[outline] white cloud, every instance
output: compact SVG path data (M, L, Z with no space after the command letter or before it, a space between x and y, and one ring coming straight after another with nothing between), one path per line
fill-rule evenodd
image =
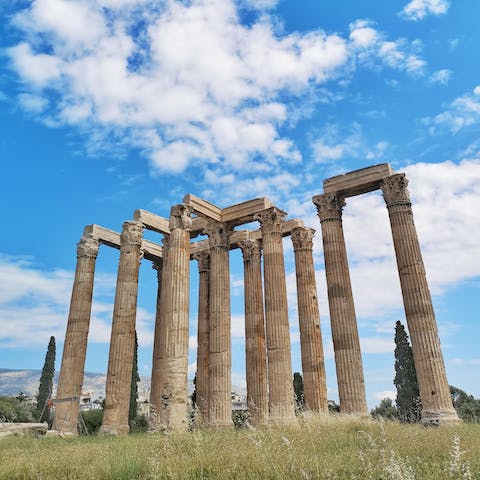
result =
M434 84L447 85L453 73L451 70L447 69L442 69L435 72L431 75L429 79L430 83Z
M453 100L445 111L433 117L428 117L423 119L425 124L431 126L430 131L434 133L436 127L444 126L450 129L452 133L456 133L466 127L476 124L480 121L480 85L475 87L472 91L465 94Z
M396 398L397 392L393 390L386 390L382 391L376 392L373 395L376 400L380 401L386 398L388 398L394 401L396 400Z
M360 64L374 68L378 68L379 64L394 69L414 75L421 75L427 63L419 55L422 50L422 45L420 41L416 40L409 42L403 38L395 40L388 40L383 32L381 32L374 28L374 23L369 20L361 19L350 24L350 45Z
M364 137L362 129L359 124L354 124L345 131L339 128L339 126L334 124L329 124L322 127L322 134L312 143L313 157L316 163L333 163L341 160L355 158L366 158L369 160L374 160L382 158L389 145L387 141L379 141L372 147L368 146L367 142Z
M23 93L18 95L18 102L22 108L29 112L36 113L40 113L46 108L48 104L48 100L43 97L36 95L28 93Z
M448 10L450 4L448 0L411 0L403 9L401 12L401 16L408 20L413 21L418 21L423 19L429 15L438 15L445 14Z

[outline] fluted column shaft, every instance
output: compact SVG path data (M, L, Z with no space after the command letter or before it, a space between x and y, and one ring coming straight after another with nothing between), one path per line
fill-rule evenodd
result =
M286 213L273 207L258 215L257 219L261 224L264 259L265 309L268 377L269 403L269 420L279 423L288 422L294 419L294 398L292 372L287 296L282 237L282 226Z
M209 356L209 317L210 263L210 252L200 252L193 257L198 261L199 277L198 323L197 326L197 363L196 386L196 401L200 416L203 421L207 421L208 417L208 378Z
M302 366L304 386L304 401L307 409L318 412L328 412L327 392L323 349L315 274L313 259L313 237L316 231L309 228L299 227L292 231L292 240L294 248L296 272L298 310Z
M268 415L267 374L265 337L265 324L261 265L261 246L258 241L246 240L239 243L243 253L244 267L245 334L246 362L247 403L249 412L249 422L254 426L266 423Z
M205 230L209 237L210 245L210 280L209 303L209 318L210 328L209 332L208 383L208 423L213 426L223 427L232 425L231 408L231 322L230 299L229 248L229 240L232 229L227 225L215 222L209 222Z
M164 239L163 258L152 264L152 268L157 271L157 291L156 312L154 336L154 340L152 360L151 386L150 395L150 416L149 418L150 428L154 430L157 428L158 414L158 407L161 403L160 401L161 395L159 382L160 378L159 367L160 369L160 336L162 320L161 303L163 270L166 263L167 243Z
M53 429L68 433L77 433L77 425L79 409L79 402L83 383L84 369L91 312L95 265L99 247L99 240L91 234L85 234L81 239L77 248L77 261L64 346L60 373L57 391L57 399L73 398L71 402L60 403L56 404Z
M162 320L160 325L159 338L158 378L160 394L160 404L156 405L159 426L164 429L181 431L188 427L187 414L187 394L189 319L189 294L190 250L191 206L180 204L171 207L167 258L163 268L162 287L160 311Z
M129 432L128 416L130 399L131 381L135 343L135 329L137 302L139 268L142 255L141 247L143 227L140 221L128 221L123 224L121 237L120 254L115 297L106 387L105 406L101 432L116 434Z
M364 378L359 338L352 292L347 255L342 225L342 209L345 203L342 199L333 194L313 196L313 201L317 208L322 230L323 244L332 336L335 358L340 407L343 413L349 413L367 415L368 411L366 402Z
M406 317L409 331L422 404L422 421L427 422L436 421L443 423L458 421L458 417L453 407L448 384L432 302L413 217L409 193L407 188L408 182L404 174L396 174L384 179L382 186L383 195L388 209L401 286Z

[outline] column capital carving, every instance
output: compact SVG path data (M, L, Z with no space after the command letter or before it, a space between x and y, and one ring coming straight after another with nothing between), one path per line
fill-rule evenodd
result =
M306 227L298 227L293 229L291 234L292 244L293 242L294 251L301 250L313 250L313 238L316 232L314 229Z
M213 221L208 221L203 231L204 234L208 235L209 238L210 248L218 247L229 248L230 237L233 231L233 227L226 223L217 222Z
M252 261L260 262L262 250L261 249L261 242L254 240L246 239L248 240L243 240L239 242L239 247L241 248L244 262Z
M384 199L387 207L394 204L411 204L409 191L407 188L409 182L404 173L398 173L385 178L382 182L381 187L383 194Z
M210 270L210 253L207 251L202 251L204 252L199 252L192 255L192 258L198 261L198 267L199 273L204 272L209 272Z
M321 223L322 221L329 220L341 220L343 207L346 205L344 198L335 193L327 194L317 195L312 198L313 203L317 208L317 212Z
M143 237L143 225L140 221L136 220L130 220L123 223L123 227L121 235L121 245L135 245L139 244L141 245Z
M194 209L190 206L185 204L178 204L171 207L169 228L172 230L179 229L190 230L192 224L192 220L191 215Z
M272 207L264 211L255 215L255 220L259 221L261 225L262 233L282 233L282 225L287 215L287 213L283 211L276 207Z
M100 244L99 238L90 233L85 233L81 238L77 245L77 257L84 257L95 258L97 257Z
M162 273L163 269L163 259L158 259L152 262L152 269L156 270L157 274L157 279L160 280L161 280Z

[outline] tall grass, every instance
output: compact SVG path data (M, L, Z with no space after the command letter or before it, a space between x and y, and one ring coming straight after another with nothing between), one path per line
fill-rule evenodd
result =
M480 425L472 424L438 428L425 428L418 425L403 425L396 423L384 423L338 416L322 417L310 415L302 417L296 425L252 429L225 429L215 430L199 429L189 433L175 434L141 434L117 437L33 438L8 438L0 441L0 479L86 479L145 480L168 479L382 479L388 480L415 479L438 479L459 480L480 479Z

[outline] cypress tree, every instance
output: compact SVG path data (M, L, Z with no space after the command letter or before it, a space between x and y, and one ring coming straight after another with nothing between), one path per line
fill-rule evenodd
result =
M55 367L55 358L56 352L55 337L51 335L40 379L39 389L37 397L36 416L39 422L49 421L50 415L50 409L46 402L51 398L53 387L53 383Z
M418 383L415 368L412 349L410 345L408 335L402 323L397 320L395 330L395 373L394 384L397 390L396 402L399 419L404 422L418 422L420 419L421 407Z
M293 386L295 397L296 405L298 409L302 409L304 406L304 386L303 379L302 375L298 372L295 372L293 378Z
M138 369L138 341L137 334L135 331L135 344L132 369L131 386L130 400L129 407L129 423L131 430L134 426L137 415L138 384L140 380Z

